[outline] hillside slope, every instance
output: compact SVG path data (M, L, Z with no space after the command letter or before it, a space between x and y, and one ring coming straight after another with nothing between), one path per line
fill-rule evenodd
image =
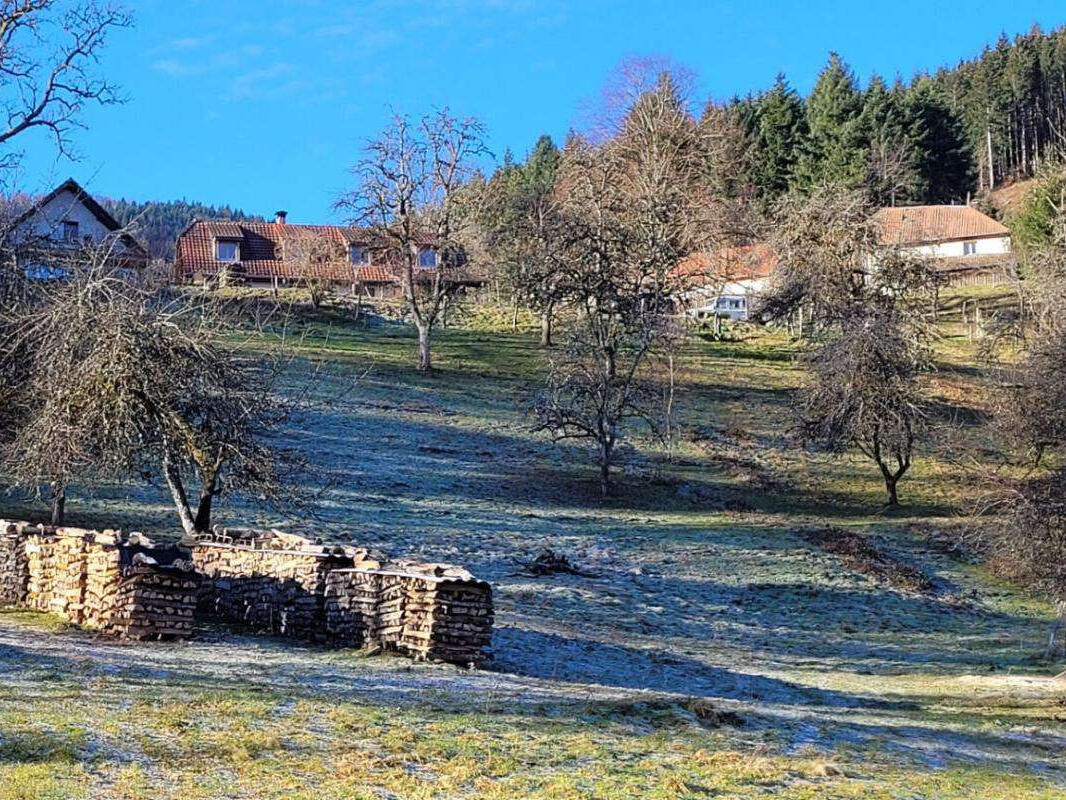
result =
M327 366L322 398L347 390L344 403L312 406L293 422L292 439L340 477L339 488L318 519L288 520L251 507L225 509L230 521L287 527L404 554L465 564L495 585L498 613L491 668L478 672L312 648L208 626L189 644L116 645L72 630L45 630L46 618L0 613L0 797L191 798L397 797L574 798L775 797L798 798L1053 798L1066 787L1064 685L1049 678L1061 668L1041 658L1052 610L997 582L944 545L974 490L953 466L927 451L901 489L905 506L898 517L881 515L878 477L865 461L802 456L787 437L787 401L799 378L784 340L691 345L680 382L680 439L671 457L652 440L636 440L614 498L601 500L583 448L556 446L531 433L525 411L543 372L543 355L530 337L450 331L441 336L436 376L420 376L411 369L416 342L404 328L358 329L324 318L307 328L306 355ZM162 491L115 486L90 496L71 492L71 524L135 527L164 535L175 527ZM968 366L969 344L951 335L943 345L933 391L961 419L980 414L980 378ZM592 576L524 577L515 565L546 546L566 554ZM8 517L33 511L9 506Z

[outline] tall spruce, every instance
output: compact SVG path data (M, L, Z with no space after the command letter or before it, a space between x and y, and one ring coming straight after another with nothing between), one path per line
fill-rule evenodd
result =
M974 155L968 146L963 121L950 107L931 79L924 77L914 82L903 98L904 113L911 120L918 170L921 179L920 196L925 202L934 203L964 202L973 185L975 176Z
M752 143L751 164L751 178L763 196L772 199L786 192L793 182L798 156L808 132L803 101L788 83L784 74L779 72L772 88L750 102L751 110L750 126Z
M862 108L862 96L853 73L836 53L831 53L827 65L822 71L806 104L806 115L809 135L799 155L796 170L798 186L808 188L827 182L855 186L864 181L866 170L866 154L863 142L860 115Z
M902 101L902 86L890 90L882 78L875 74L863 96L863 105L859 123L862 146L866 155L866 170L865 183L870 200L877 206L892 206L918 199L923 186L918 148L919 131L915 121L906 113Z

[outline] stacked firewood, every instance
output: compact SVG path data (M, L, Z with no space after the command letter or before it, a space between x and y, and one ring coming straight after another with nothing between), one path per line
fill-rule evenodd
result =
M493 612L490 585L467 574L450 576L422 575L405 578L406 602L401 646L404 651L422 660L437 660L455 663L475 663L481 661L491 643Z
M332 570L326 578L324 605L327 632L331 640L353 647L372 647L377 640L378 608L382 577L380 573L372 569Z
M196 570L206 578L201 587L200 609L265 632L315 640L326 640L328 636L323 606L326 579L332 568L352 566L354 548L324 546L299 537L274 531L266 532L224 529L200 535L192 548L192 559Z
M24 546L24 537L20 527L15 523L3 521L0 525L0 607L9 606L21 607L25 605L28 577L28 568Z
M176 568L163 568L153 565L139 563L124 569L122 579L115 594L114 607L106 626L108 632L129 639L176 639L192 636L200 579L195 573Z
M190 636L198 581L190 563L176 562L172 552L157 548L143 535L134 533L126 537L115 531L100 532L71 528L52 528L0 521L0 602L58 615L77 625L141 639L150 636L173 638ZM151 553L170 563L161 565Z
M361 548L327 545L275 531L221 529L199 536L188 556L171 548L158 547L141 534L35 526L0 521L0 603L55 613L76 624L134 639L177 638L191 636L196 610L212 612L263 631L350 646L395 650L419 658L466 664L482 661L490 644L493 613L490 586L464 570L443 565L403 562L383 563Z
M461 569L435 564L412 564L403 562L376 569L357 568L333 571L327 579L325 609L330 633L342 644L396 650L422 660L437 660L463 664L476 663L485 659L491 640L493 612L490 586Z

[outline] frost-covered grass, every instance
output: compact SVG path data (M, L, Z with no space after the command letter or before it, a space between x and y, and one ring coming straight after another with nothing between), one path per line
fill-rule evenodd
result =
M543 373L543 356L530 336L450 331L441 335L432 377L413 372L415 340L402 328L355 329L324 313L307 326L304 354L324 367L318 393L341 400L311 408L293 424L292 439L341 479L318 519L293 520L260 507L228 507L225 521L277 525L403 554L462 563L494 582L498 612L491 669L475 672L311 648L205 628L193 644L121 646L74 631L43 631L31 616L0 615L0 797L544 797L1048 798L1062 796L1066 762L1066 684L1050 679L1062 666L1041 660L1051 609L948 554L938 537L978 495L955 461L929 448L901 489L904 508L883 515L877 471L856 457L834 461L799 453L788 438L788 396L801 380L784 339L691 344L679 383L679 432L671 453L652 440L634 440L613 497L603 500L582 447L558 447L530 433L526 409ZM846 525L901 561L922 567L936 589L924 594L907 593L855 572L798 534L805 525ZM943 409L941 425L979 452L981 396L970 343L958 337L942 342L933 387ZM139 487L116 487L69 503L73 524L135 527L163 536L174 529L164 494ZM544 546L563 552L597 577L528 578L515 575L515 562Z

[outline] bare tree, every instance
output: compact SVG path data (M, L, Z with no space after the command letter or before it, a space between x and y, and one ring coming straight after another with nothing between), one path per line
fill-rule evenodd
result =
M365 156L352 168L357 187L338 202L338 207L350 213L353 223L369 228L382 245L388 263L401 283L404 299L419 333L418 370L427 372L432 368L431 337L449 296L460 290L466 262L463 221L471 216L462 204L470 196L462 191L476 173L476 161L487 153L484 126L474 118L456 118L446 108L414 122L398 114L379 137L367 145Z
M1051 221L1051 243L1026 252L1028 279L1022 290L1022 313L1015 322L1016 334L1005 354L989 348L993 385L991 394L993 445L997 447L1000 463L986 474L988 491L982 499L981 514L997 514L992 524L976 526L977 542L989 556L993 566L1005 576L1046 593L1058 603L1059 617L1049 636L1047 656L1066 652L1066 509L1066 471L1062 457L1066 450L1066 312L1061 304L1066 285L1066 216L1057 211Z
M883 476L890 506L898 504L897 484L910 467L925 414L918 375L927 363L927 345L932 334L928 297L935 286L935 274L925 260L896 249L881 247L867 199L857 191L829 185L818 188L808 196L784 196L775 210L772 243L779 260L772 286L762 295L757 313L768 321L804 317L814 349L804 357L810 383L798 397L797 411L806 439L837 452L854 445L877 464Z
M131 16L120 7L94 0L67 2L60 0L7 0L0 5L0 168L11 168L20 158L11 148L17 137L30 130L43 130L51 136L60 154L71 154L70 132L82 126L81 115L88 104L115 104L121 100L116 85L97 74L99 55L113 31L131 26Z
M342 243L319 230L286 226L282 238L285 259L292 267L295 275L299 276L308 293L311 306L317 310L329 296L337 279L341 276L347 274L349 285L357 283L356 268Z
M865 184L872 201L878 205L896 206L897 201L907 201L919 193L921 178L920 172L915 165L916 149L912 141L904 136L883 128L871 134L867 158L867 174Z
M926 419L926 405L919 384L919 372L926 359L918 341L889 311L856 309L853 316L843 320L805 360L808 371L808 382L799 395L798 409L805 440L834 452L841 452L853 446L877 464L884 481L889 507L898 505L898 483L911 466L916 442Z
M24 382L18 387L22 423L3 450L5 472L36 494L42 485L52 486L54 521L61 522L65 486L77 481L159 476L166 483L183 529L189 534L209 528L215 501L224 494L242 493L282 503L299 503L303 496L285 479L304 464L295 452L277 444L277 436L297 402L283 399L277 386L287 364L272 345L271 355L248 352L245 339L208 300L170 292L164 285L145 280L134 282L114 267L114 251L101 246L85 254L85 260L63 280L37 285L34 296L21 306L0 348L4 358L25 358Z
M656 357L672 339L664 335L675 289L677 263L691 249L700 231L700 202L708 163L700 143L699 129L665 74L655 90L640 95L623 122L621 133L599 147L575 138L566 147L557 187L566 222L566 272L576 316L563 352L552 359L547 386L536 404L537 427L558 438L585 438L595 442L602 491L607 494L616 448L629 423L640 419L655 431L664 406Z

